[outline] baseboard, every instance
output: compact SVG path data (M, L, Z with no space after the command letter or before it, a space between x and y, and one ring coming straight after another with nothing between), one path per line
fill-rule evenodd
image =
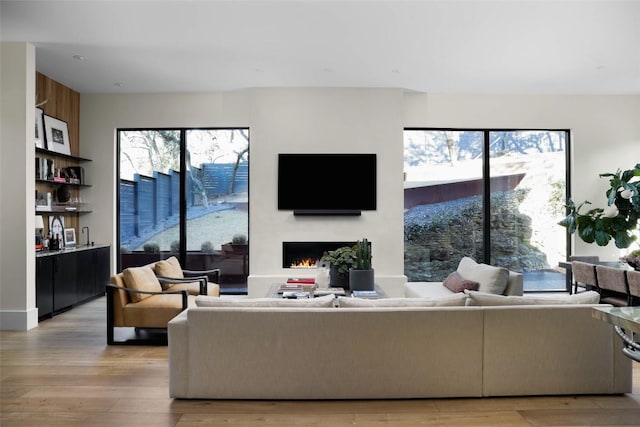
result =
M26 331L34 328L38 326L38 308L32 308L24 311L12 310L4 310L0 311L0 330Z

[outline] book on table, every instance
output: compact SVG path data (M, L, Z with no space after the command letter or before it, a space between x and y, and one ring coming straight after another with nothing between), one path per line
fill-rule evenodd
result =
M338 296L342 296L346 295L346 292L344 288L340 287L331 287L327 288L316 288L313 293L317 296L322 296L332 294Z
M377 292L378 291L373 290L355 290L351 292L352 297L374 299L383 297Z
M310 298L311 296L312 295L308 292L302 291L286 291L282 292L282 298L289 299L299 299Z
M315 284L315 278L288 278L286 283L289 284L311 284L311 285Z

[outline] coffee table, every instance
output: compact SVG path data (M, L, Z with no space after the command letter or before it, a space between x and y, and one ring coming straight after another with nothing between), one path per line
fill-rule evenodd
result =
M265 297L272 298L282 298L283 296L281 292L279 292L280 287L283 283L273 283L270 287ZM383 289L376 284L375 283L374 288L378 296L376 298L386 298L387 296ZM351 290L345 290L345 294L336 294L336 296L352 296ZM320 295L314 295L317 296L322 296L327 294L323 293Z

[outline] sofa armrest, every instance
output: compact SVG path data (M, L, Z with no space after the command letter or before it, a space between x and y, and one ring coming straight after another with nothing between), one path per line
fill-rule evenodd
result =
M508 295L523 296L523 275L520 273L509 271L509 276L508 280L507 285L502 295Z
M188 322L188 310L185 310L168 322L168 346L169 352L168 356L169 362L169 397L184 396L188 395L189 375L189 345Z
M181 278L175 278L164 276L156 276L161 284L162 285L169 285L179 283L188 283L199 282L200 295L208 295L208 280L207 276L197 276Z
M214 277L213 282L218 283L220 282L220 276L221 272L220 269L200 270L183 270L182 271L185 278L188 277L203 276L208 278L213 275Z

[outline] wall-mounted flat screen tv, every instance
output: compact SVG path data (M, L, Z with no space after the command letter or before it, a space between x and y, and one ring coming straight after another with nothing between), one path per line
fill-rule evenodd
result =
M375 210L377 201L377 169L376 154L279 154L278 167L278 210L292 210L297 215L359 215L362 210Z

